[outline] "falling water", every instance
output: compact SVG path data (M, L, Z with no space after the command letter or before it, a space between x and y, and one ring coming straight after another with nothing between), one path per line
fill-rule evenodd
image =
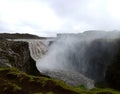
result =
M29 41L29 48L31 57L36 61L41 58L42 58L43 55L47 52L48 48L43 42L39 41Z

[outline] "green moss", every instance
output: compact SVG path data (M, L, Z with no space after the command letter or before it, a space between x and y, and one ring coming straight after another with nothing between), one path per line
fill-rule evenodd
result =
M52 92L48 92L45 94L55 94Z
M11 88L9 87L7 89L7 86L10 86L13 87L13 91L20 90L21 90L20 86L26 88L28 87L29 89L30 85L30 84L35 86L36 87L31 87L35 89L35 91L42 91L44 90L45 92L44 88L48 89L46 88L48 88L49 91L50 87L52 90L52 87L50 86L47 85L50 84L48 85L53 85L53 87L55 87L59 86L61 88L66 89L62 87L62 85L57 84L58 82L59 81L43 77L40 77L28 75L25 73L19 71L14 68L0 68L0 73L2 73L0 76L2 79L6 79L8 82L4 82L5 84L4 86L5 90ZM47 92L47 90L45 91Z
M9 82L5 81L7 82L4 84L4 89L3 90L5 91L11 88L13 92L19 91L23 89L22 88L16 84L14 83Z
M93 94L120 94L120 92L116 91L112 89L106 88L105 89L101 88L97 88L90 90L95 93Z
M0 68L0 93L3 94L7 94L4 92L10 92L11 90L12 94L14 92L17 94L120 94L120 92L110 89L103 89L97 88L90 90L86 90L83 85L82 85L78 87L73 87L65 84L64 82L51 78L42 77L34 76L29 75L23 72L21 72L17 70L14 68ZM3 90L5 91L2 91Z
M87 90L86 89L84 85L80 85L79 88Z
M41 92L39 93L33 93L36 94L44 94Z

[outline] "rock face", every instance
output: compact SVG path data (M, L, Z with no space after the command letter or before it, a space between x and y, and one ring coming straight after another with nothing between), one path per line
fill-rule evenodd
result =
M10 41L4 40L0 40L0 66L3 67L16 67L16 68L29 74L34 74L34 75L39 73L36 68L35 63L35 62L30 56L30 54L28 44L27 42L20 42Z
M120 90L120 40L116 41L118 42L118 49L117 53L114 58L111 65L109 66L107 71L106 72L106 80L110 86L111 87L115 89L116 89Z

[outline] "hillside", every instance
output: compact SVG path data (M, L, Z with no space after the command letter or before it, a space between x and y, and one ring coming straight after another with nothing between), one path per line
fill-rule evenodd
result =
M15 33L9 34L11 33L0 33L0 39L4 39L2 38L7 39L47 39L44 37L40 37L36 35L29 34L25 33L26 34Z
M116 90L108 89L96 89L98 88L91 90L87 90L82 87L77 88L69 86L62 82L61 81L50 78L48 78L40 76L39 77L37 76L32 76L27 74L23 72L21 72L17 70L14 68L0 68L0 94L120 94L120 92L114 91Z

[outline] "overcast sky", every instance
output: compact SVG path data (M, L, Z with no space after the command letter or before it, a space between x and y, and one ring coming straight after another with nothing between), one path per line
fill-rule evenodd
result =
M7 32L14 33L27 33L36 34L44 36L50 36L54 35L54 33L62 32L65 33L69 32L75 33L82 32L88 30L114 30L120 30L120 0L0 0L0 32L3 33Z

